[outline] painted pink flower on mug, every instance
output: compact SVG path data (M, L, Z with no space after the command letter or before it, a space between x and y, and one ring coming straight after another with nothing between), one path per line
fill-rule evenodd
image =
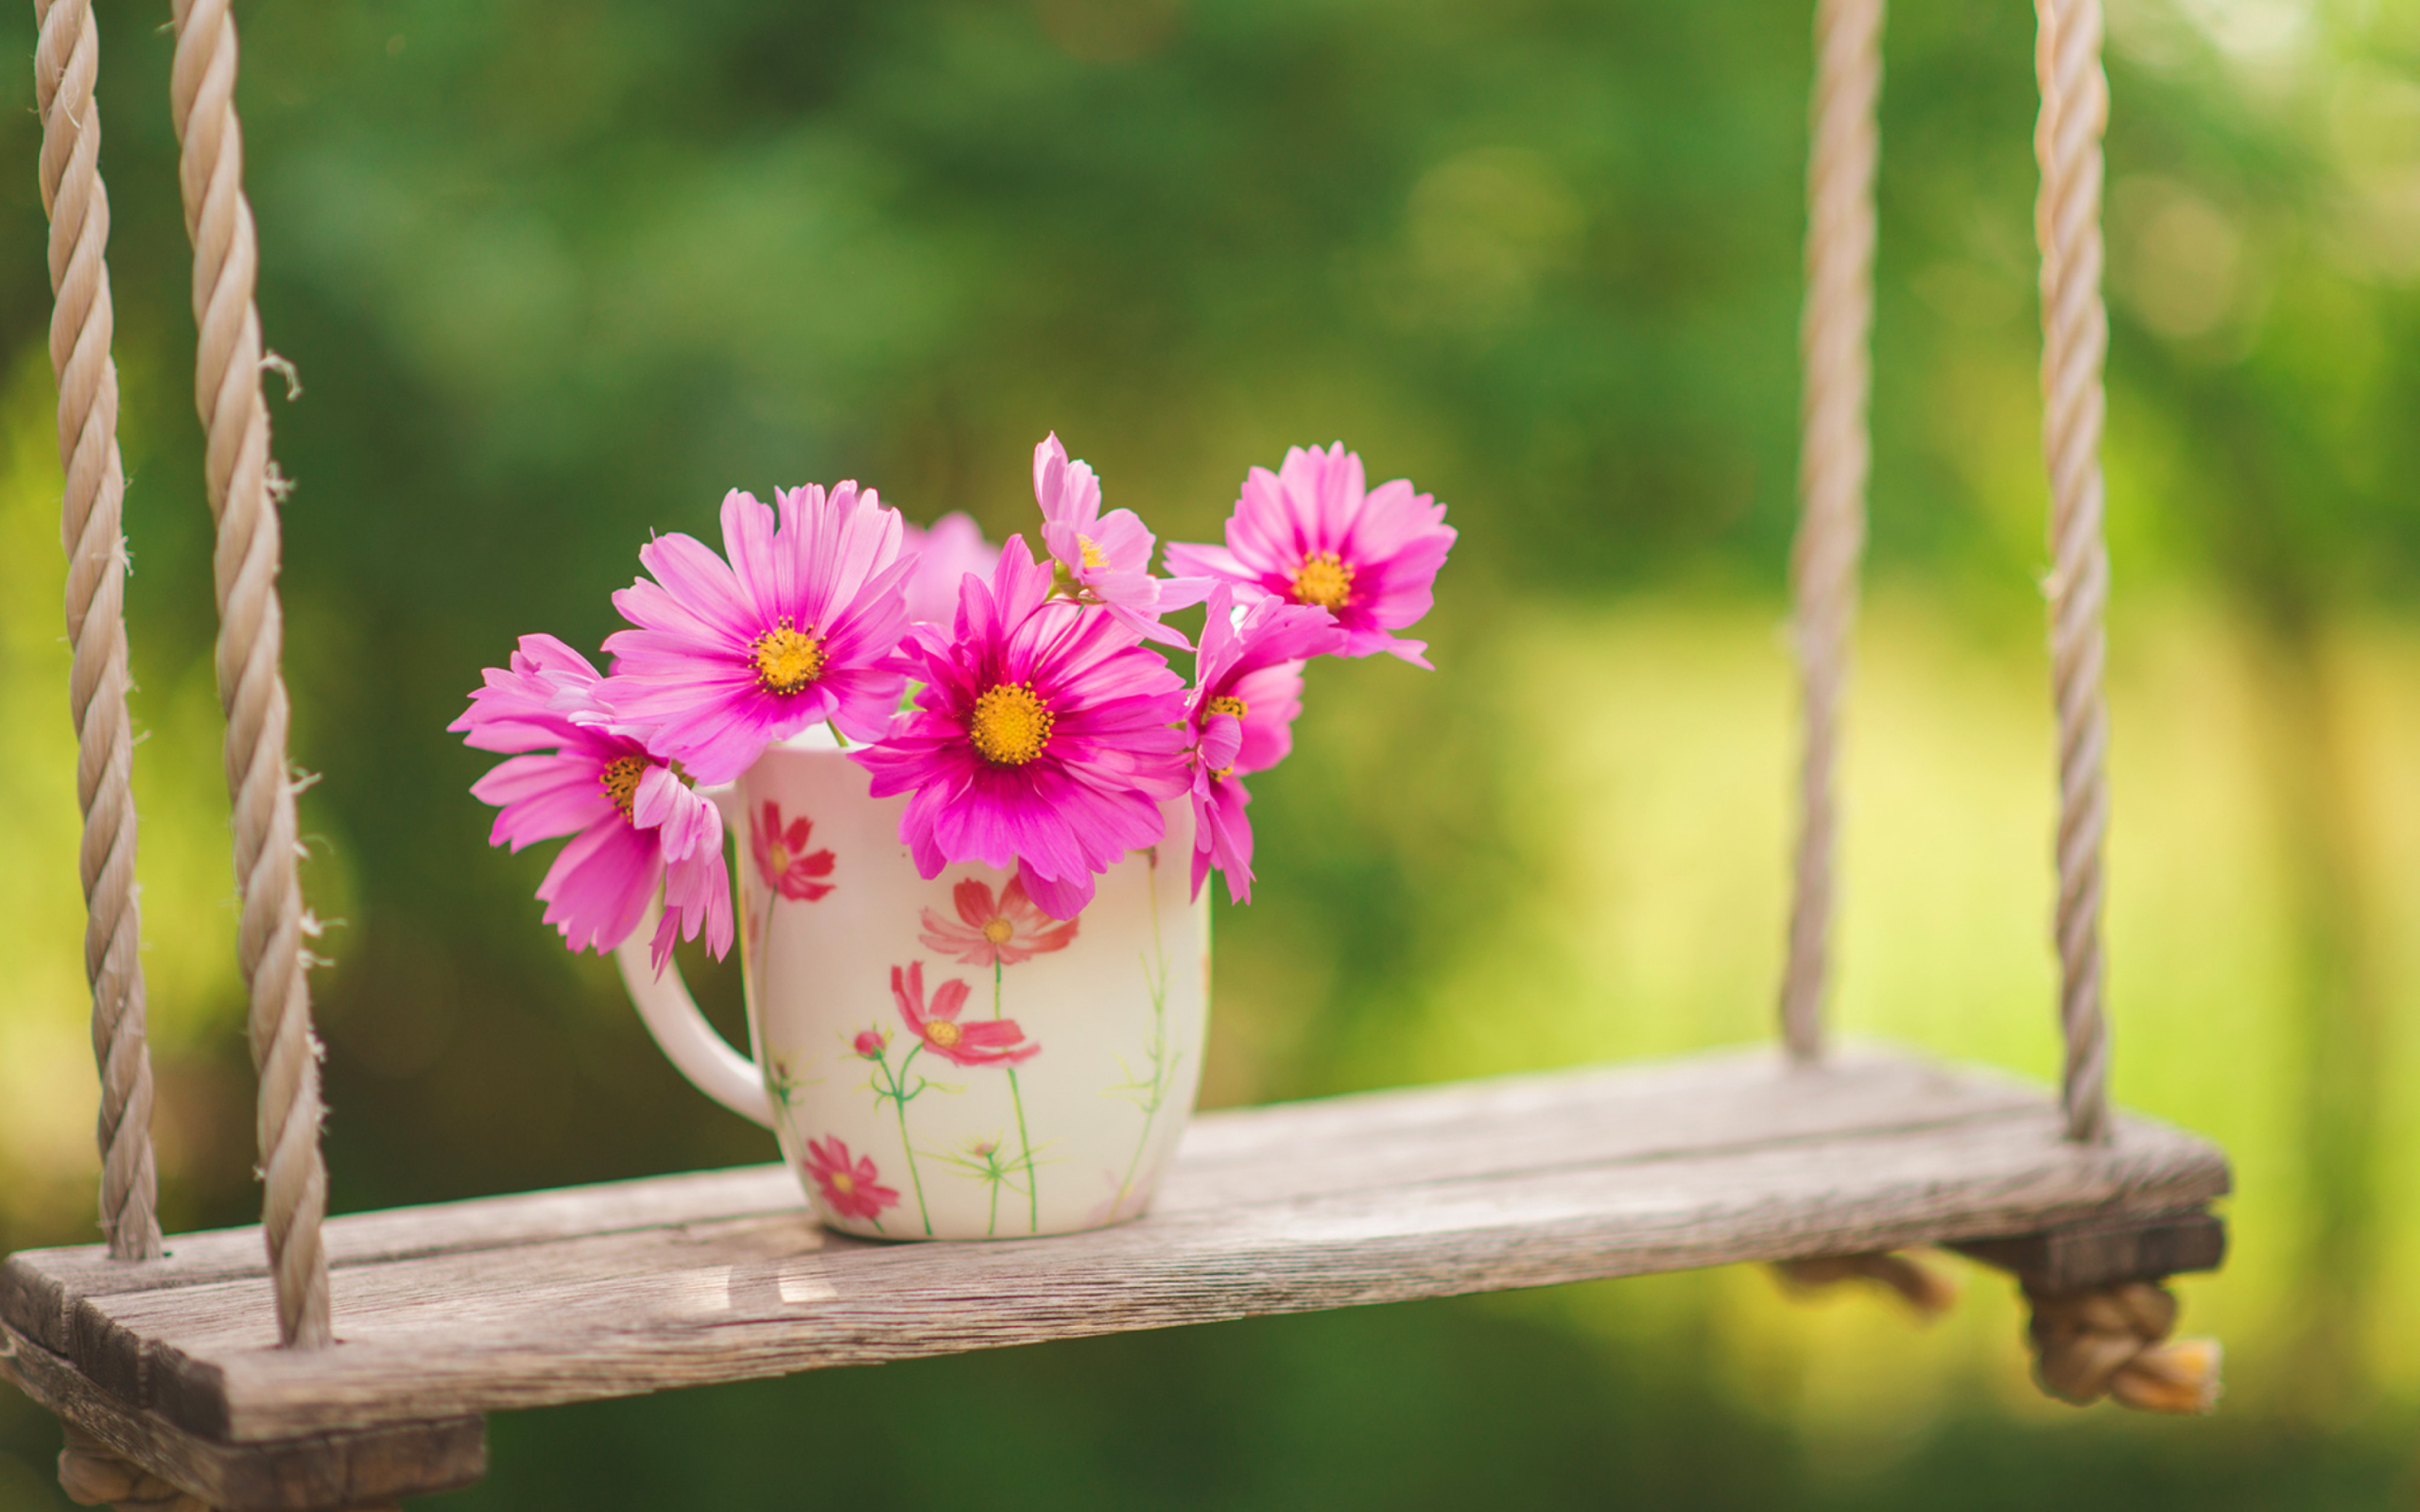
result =
M847 1143L836 1134L824 1140L808 1140L806 1166L826 1204L839 1216L872 1221L879 1228L880 1213L901 1202L900 1192L879 1183L877 1167L871 1158L854 1157Z
M958 920L947 919L929 907L922 911L924 933L919 936L925 946L969 966L991 968L1018 964L1041 954L1063 950L1079 934L1079 920L1056 921L1030 901L1019 877L1012 876L996 896L990 885L972 877L961 880L952 891Z
M927 1006L921 962L905 969L891 968L891 988L902 1018L927 1050L961 1067L1012 1066L1039 1054L1040 1045L1025 1041L1024 1032L1014 1020L959 1022L971 990L963 980L953 979L936 988Z
M769 799L751 817L751 853L764 885L783 898L802 902L817 901L832 892L836 885L824 880L833 874L837 860L830 849L808 850L813 828L812 820L803 815L785 826L779 803Z

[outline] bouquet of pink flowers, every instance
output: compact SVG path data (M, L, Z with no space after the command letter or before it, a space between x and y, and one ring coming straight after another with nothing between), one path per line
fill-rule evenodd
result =
M1279 470L1252 469L1219 545L1168 545L1162 577L1150 571L1155 538L1130 509L1102 512L1098 478L1052 436L1033 455L1044 558L1018 536L994 549L963 514L921 532L855 481L784 490L771 507L736 490L722 504L723 553L683 533L652 540L638 554L648 575L614 596L630 627L607 638L608 675L556 637L529 634L452 725L473 747L510 754L471 790L499 810L490 841L513 848L570 836L536 892L571 949L613 950L635 930L660 887L665 910L651 945L659 971L678 936L727 953L734 929L720 812L695 789L735 781L768 746L825 721L869 773L874 797L908 795L899 835L927 880L954 862L1014 868L1027 898L1053 919L1074 919L1111 864L1163 838L1162 802L1188 795L1197 819L1191 886L1220 870L1235 902L1249 901L1253 845L1243 778L1285 759L1309 658L1389 653L1426 668L1425 644L1395 634L1423 619L1455 534L1441 506L1402 479L1367 490L1360 457L1342 449L1288 451ZM1163 616L1206 604L1198 646ZM1193 655L1191 686L1169 665L1168 651Z

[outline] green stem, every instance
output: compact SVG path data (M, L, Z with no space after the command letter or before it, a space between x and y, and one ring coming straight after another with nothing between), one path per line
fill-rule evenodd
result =
M905 1117L905 1104L908 1097L904 1085L908 1068L922 1046L921 1041L915 1049L911 1049L896 1072L888 1065L887 1053L875 1063L889 1084L888 1098L893 1102L902 1138L903 1152L909 1170L926 1236L931 1237L932 1229L918 1167Z
M903 1148L910 1171L911 1180L918 1198L920 1212L927 1238L932 1235L932 1228L921 1182L921 1178L905 1118L904 1105L905 1099L894 1094L893 1099L903 1143Z
M840 748L845 749L850 748L851 744L848 740L839 730L835 721L827 719L826 726Z
M1006 1069L1020 1136L1021 1160L1027 1177L1029 1212L1029 1232L1038 1232L1038 1187L1025 1112L1016 1070L1011 1066ZM995 954L994 1015L996 1022L1002 1017L1002 984L1004 966Z
M1149 1099L1143 1106L1146 1120L1112 1206L1111 1214L1113 1220L1129 1194L1140 1158L1147 1146L1159 1107L1163 1104L1169 1073L1165 1020L1167 964L1162 938L1156 901L1156 852L1151 855L1149 898L1153 934L1153 949L1158 967L1155 975L1147 965L1147 980L1151 980L1154 1025L1151 1048L1153 1074Z

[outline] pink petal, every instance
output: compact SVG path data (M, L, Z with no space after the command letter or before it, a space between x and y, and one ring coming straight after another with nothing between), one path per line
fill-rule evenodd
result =
M739 623L750 634L759 633L798 596L795 574L790 570L789 554L778 549L776 511L744 490L733 490L727 494L720 514L725 552L741 597L749 610Z
M1182 577L1202 577L1246 583L1256 581L1258 575L1223 545L1171 542L1163 551L1166 570Z
M935 1020L956 1021L964 1007L970 992L969 985L961 979L953 979L935 989L930 1008L930 1017Z
M650 541L640 550L641 562L656 579L656 587L641 582L614 596L616 605L632 623L643 628L700 631L742 644L766 627L743 595L739 579L723 558L691 536L673 532ZM625 597L655 617L642 619L624 605Z
M996 914L1010 912L1005 902L995 905L994 893L989 885L978 879L969 876L956 885L953 895L954 902L960 919L969 927L978 931ZM1016 887L1012 878L1008 886Z
M1037 905L1052 918L1072 920L1077 919L1091 900L1095 889L1093 874L1081 871L1064 880L1044 877L1028 865L1020 864L1020 877Z
M570 949L609 951L618 946L637 927L661 874L661 860L652 837L639 833L616 816L597 823L570 841L555 860L536 892L547 903L543 921L558 926Z

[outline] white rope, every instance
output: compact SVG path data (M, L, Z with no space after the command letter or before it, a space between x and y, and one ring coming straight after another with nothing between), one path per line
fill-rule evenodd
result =
M1805 730L1792 907L1780 1007L1785 1042L1794 1059L1809 1061L1821 1054L1834 896L1836 836L1835 776L1841 715L1851 665L1870 459L1868 421L1878 138L1876 116L1880 83L1883 0L1819 0L1815 19L1816 77L1811 106L1805 308L1802 324L1803 378L1799 524L1791 559L1792 643L1802 680Z
M2103 251L2100 218L2107 88L2100 60L2102 23L2100 0L2038 0L2037 70L2042 98L2035 145L2042 176L2035 218L2042 263L2044 444L2050 487L2049 639L2057 730L2059 801L2055 936L2061 969L2060 1016L2066 1049L2063 1089L2067 1134L2080 1142L2106 1138L2108 1036L2103 1006L2102 852L2110 808L2105 768L2109 723L2102 687L2109 567L2102 529L2104 492L2099 454L2106 408L2103 378L2108 326L2101 292Z
M265 1183L264 1222L283 1343L297 1348L330 1343L327 1268L320 1235L327 1186L319 1143L322 1118L318 1043L311 1027L294 789L287 759L288 702L281 673L282 612L276 586L282 546L261 376L263 353L253 293L258 263L253 220L243 192L243 139L234 105L238 42L228 0L175 0L172 112L182 149L180 170L187 230L195 249L192 299L199 334L196 400L207 432L205 484L217 529L215 573L219 613L217 680L227 719L226 767L233 806L234 857L243 902L237 950L251 992L249 1038L259 1078L256 1131Z
M64 479L61 538L67 555L66 618L73 652L69 696L78 740L78 792L84 823L78 868L87 905L85 961L92 996L92 1038L102 1088L97 1134L102 1160L100 1222L113 1259L152 1260L162 1253L150 1125L154 1088L147 1048L136 880L137 817L130 784L131 747L124 592L127 560L121 521L124 477L116 433L118 396L112 349L113 315L106 256L111 214L97 165L101 131L94 93L98 38L89 0L36 0L39 33L34 70L43 133L39 176L49 226L49 270L55 300L49 347L59 391L59 442Z

